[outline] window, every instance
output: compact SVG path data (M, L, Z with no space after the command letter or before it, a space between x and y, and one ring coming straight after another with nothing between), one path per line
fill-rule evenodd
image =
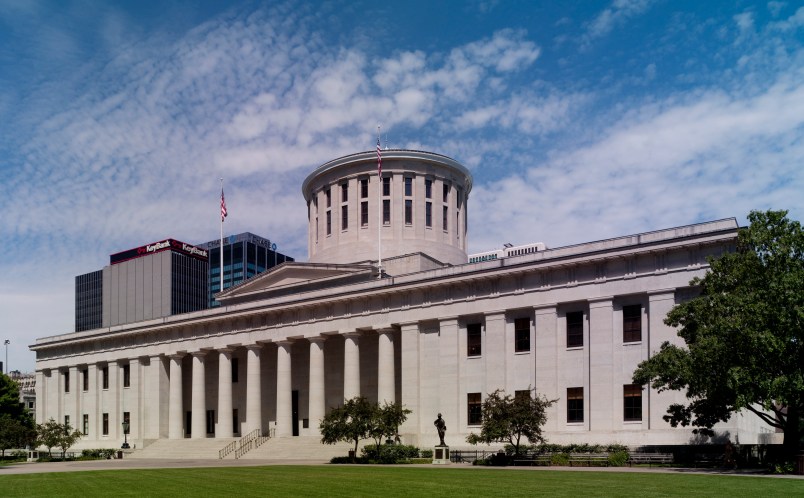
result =
M125 364L122 368L123 368L123 387L126 388L130 387L130 366L129 364Z
M410 177L405 177L404 180L404 195L407 196L412 196L412 182L414 180Z
M407 225L411 225L412 223L412 200L406 198L405 203L405 210L404 214L405 218L405 224Z
M623 342L637 342L641 341L641 332L642 308L640 304L623 306Z
M330 189L326 189L325 192L326 203L326 207L331 207L331 191Z
M348 206L344 204L341 208L341 229L343 230L347 230L348 228Z
M568 348L575 347L583 347L583 312L579 311L575 312L568 312L566 315L566 325L567 329L566 334L567 346Z
M426 227L432 227L432 203L430 202L426 202L425 207L425 221Z
M449 197L450 187L447 183L443 184L443 202L448 202Z
M239 379L238 380L239 367L238 362L238 358L232 358L231 361L231 373L232 381L233 383L237 383Z
M102 369L102 389L109 389L109 371L108 366L104 366Z
M515 352L525 352L530 351L530 318L518 318L514 320L515 338Z
M238 413L238 409L234 408L236 409L233 409L233 415L232 419L233 423L233 434L239 434L240 432L240 426Z
M367 226L368 224L369 213L368 212L368 201L365 201L361 202L361 226Z
M425 179L425 197L429 199L432 198L432 180L428 179Z
M107 413L103 413L102 416L102 435L107 436L109 435L109 414Z
M583 387L567 388L567 423L578 423L584 421L584 410Z
M361 194L361 198L367 198L368 196L368 179L361 179L360 182Z
M331 221L331 211L327 211L326 214L326 235L331 235L332 228Z
M70 417L69 415L65 415L64 418L64 424L66 429L71 429L70 424Z
M516 390L514 394L514 398L515 400L524 399L531 399L531 391L529 390Z
M85 393L89 390L89 378L88 369L83 369L82 372L82 388Z
M347 183L343 183L342 185L341 183L341 202L347 202L348 200L348 185Z
M83 414L82 421L82 434L84 435L88 435L89 429L89 415L87 414Z
M385 196L390 196L390 195L391 185L390 187L391 178L389 177L383 177L382 191L382 195Z
M130 422L131 424L130 416L130 412L123 412L123 423L127 424L129 428L129 430L125 431L125 434L130 434Z
M467 356L472 357L481 355L482 351L482 347L481 324L479 323L467 324Z
M63 373L64 383L64 392L69 394L70 390L70 374L69 370Z
M447 206L443 206L443 210L442 225L444 231L448 231L448 208Z
M640 385L630 384L623 386L624 396L624 421L642 421L642 388Z
M481 393L467 393L467 403L468 425L480 425L482 422L482 408Z
M383 224L389 225L391 221L391 211L390 200L383 200Z

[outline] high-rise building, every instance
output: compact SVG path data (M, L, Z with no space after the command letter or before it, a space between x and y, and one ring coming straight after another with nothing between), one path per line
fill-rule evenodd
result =
M172 239L160 241L110 255L110 265L100 270L76 276L76 303L75 328L76 332L125 324L204 309L207 305L208 283L208 271L207 250Z
M277 265L287 261L295 261L291 257L277 252L277 245L268 239L253 234L249 232L245 232L223 238L224 271L223 289L226 289ZM214 307L220 305L213 296L221 290L220 279L220 240L213 240L199 245L198 247L209 252L209 276L208 307Z

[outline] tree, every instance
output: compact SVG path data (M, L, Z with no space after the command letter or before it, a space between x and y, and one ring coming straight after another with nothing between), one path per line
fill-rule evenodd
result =
M49 456L53 456L51 452L52 447L59 447L62 451L62 459L65 459L66 451L78 441L84 435L76 429L75 432L69 424L60 424L51 418L43 424L37 424L37 437L36 444L45 446L48 450Z
M30 413L19 400L19 386L14 380L4 374L0 374L0 450L4 457L6 449L24 447L32 442L35 431L34 430L35 423Z
M322 443L329 444L334 444L339 441L354 442L354 451L356 455L359 440L371 438L375 440L379 454L380 445L384 437L392 437L396 435L398 427L404 422L411 411L404 408L398 403L387 403L381 407L375 402L371 402L364 397L356 397L346 401L342 407L334 408L325 416L320 425L320 431L322 435Z
M537 394L534 389L529 388L528 395L509 396L499 389L488 395L481 406L482 422L480 434L471 433L467 438L467 442L474 444L482 443L489 444L493 442L509 443L514 446L515 454L519 455L521 439L525 437L531 444L535 444L544 442L541 429L546 421L545 410L558 400L549 400L545 397ZM534 395L529 395L532 390Z
M694 278L690 284L701 289L698 297L674 307L664 322L677 328L687 348L664 343L657 354L639 365L633 376L635 384L649 384L657 390L686 390L688 404L672 404L664 418L674 427L691 425L711 436L713 424L728 420L733 413L746 410L755 414L768 424L784 430L784 452L790 457L796 452L802 433L802 415L804 411L804 232L799 222L788 220L786 211L753 212L749 213L750 226L739 232L736 251L710 261L710 268L703 278Z

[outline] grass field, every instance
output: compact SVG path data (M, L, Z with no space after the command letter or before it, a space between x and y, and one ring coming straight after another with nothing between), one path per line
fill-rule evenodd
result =
M469 468L310 466L272 466L258 467L93 471L40 474L0 475L0 497L172 496L293 496L356 497L364 496L401 497L418 496L429 497L452 496L472 497L485 496L616 496L642 497L663 496L742 496L761 497L804 496L804 480L737 476L595 472L544 471Z

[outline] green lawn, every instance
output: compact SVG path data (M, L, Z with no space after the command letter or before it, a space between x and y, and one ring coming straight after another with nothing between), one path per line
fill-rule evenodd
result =
M554 497L618 496L639 497L664 496L740 496L763 497L804 496L804 480L737 476L635 473L547 471L441 467L275 466L256 467L94 471L0 476L0 496L6 497L171 496L293 496L352 497L369 496L398 497L421 496L425 497L456 496L471 498L481 496L503 497L544 495Z

